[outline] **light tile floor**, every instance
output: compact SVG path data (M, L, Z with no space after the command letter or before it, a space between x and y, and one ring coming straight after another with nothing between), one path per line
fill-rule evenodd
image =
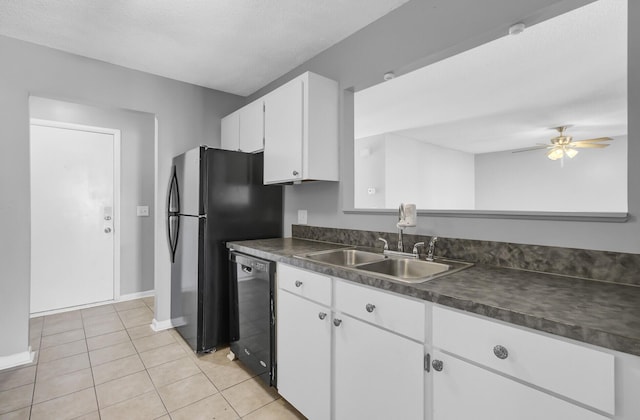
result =
M175 330L155 332L149 327L153 317L153 297L30 319L30 332L32 349L37 351L35 363L6 370L0 371L0 420L15 419L164 419L260 419L269 420L304 419L304 417L278 395L276 391L267 387L239 362L227 360L228 348L206 355L195 355Z

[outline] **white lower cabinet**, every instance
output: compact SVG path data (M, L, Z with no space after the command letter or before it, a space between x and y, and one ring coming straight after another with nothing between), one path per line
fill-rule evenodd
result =
M434 348L431 374L433 383L433 420L447 420L470 418L481 420L534 419L567 420L605 420L615 413L615 357L607 352L478 316L439 306L433 305L432 317L433 329L432 339Z
M309 419L329 419L331 406L331 318L330 309L281 289L278 293L277 323L277 380L279 393Z
M432 355L437 367L441 361L442 370L438 371L432 369L433 407L433 420L460 420L464 419L487 420L604 420L608 418L561 399L459 359L436 350Z
M424 326L424 305L419 301L361 286L345 287L343 280L335 279L279 263L277 278L277 380L279 393L305 416L312 420L398 419L409 420L424 420L424 342L406 337L389 327L397 318L397 312L418 302L421 308L414 308L409 314L419 313L417 322ZM354 298L356 289L361 289L362 301ZM355 317L363 314L371 316L367 321ZM339 294L349 298L341 301Z
M279 393L308 418L314 420L394 419L413 420L640 420L640 400L637 395L640 384L640 358L588 345L500 322L491 319L290 266L278 264L277 327L278 387ZM431 360L429 372L424 371L427 353Z
M340 313L335 313L334 318L335 353L334 358L334 411L336 420L371 419L389 419L418 420L424 419L423 397L424 393L423 361L424 345Z

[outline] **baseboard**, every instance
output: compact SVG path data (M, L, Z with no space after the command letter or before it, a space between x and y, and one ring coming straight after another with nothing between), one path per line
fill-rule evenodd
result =
M87 309L93 307L125 301L133 300L142 298L155 296L155 289L147 290L147 291L131 293L131 294L122 295L116 299L112 300L104 301L70 307L63 308L40 312L30 314L30 318L56 314L66 312L83 309Z
M174 328L174 323L172 319L167 320L163 321L158 321L154 318L152 321L151 327L155 332L169 329Z
M28 351L22 352L7 356L0 356L0 370L6 369L30 363L34 361L35 352L31 351L31 346L29 346Z
M132 293L124 295L122 295L114 301L118 302L133 300L142 298L155 296L155 289L145 291Z

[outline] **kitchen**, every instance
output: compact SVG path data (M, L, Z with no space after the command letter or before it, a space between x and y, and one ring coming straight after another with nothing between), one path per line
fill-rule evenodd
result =
M3 202L2 229L3 233L0 305L2 309L0 355L7 356L24 352L28 341L29 297L29 232L28 163L28 93L114 107L139 110L156 114L158 123L154 221L158 239L164 237L165 221L162 212L170 170L170 158L201 143L216 146L220 135L219 119L307 70L314 71L336 80L345 88L354 86L356 90L378 83L382 75L391 69L401 69L426 57L436 59L439 53L455 48L468 48L504 34L509 26L525 17L559 13L575 6L575 2L540 1L496 2L480 7L472 1L433 5L429 2L412 1L347 39L322 53L245 98L178 83L59 52L6 38L0 39L5 65L1 68L3 137L2 146L2 195L14 197L11 202ZM454 219L442 216L420 217L417 233L429 236L435 233L447 237L636 253L640 251L638 222L633 215L640 206L640 189L632 182L640 177L635 165L629 165L629 221L622 223L463 218ZM340 139L340 183L313 183L285 187L284 236L291 236L291 225L297 223L299 208L308 210L308 225L379 231L393 230L397 219L396 214L354 213L342 211L348 207L353 147L349 135L349 96L342 97L342 133ZM156 297L155 318L159 323L170 319L169 280L169 251L163 241L156 241L154 264ZM635 90L639 85L635 68L639 65L636 28L629 24L629 121L632 134L636 128L634 122L640 108ZM637 21L639 9L632 1L629 5L629 21ZM637 142L631 141L629 145L629 162L639 154ZM33 69L51 68L51 75ZM382 51L380 46L392 46Z

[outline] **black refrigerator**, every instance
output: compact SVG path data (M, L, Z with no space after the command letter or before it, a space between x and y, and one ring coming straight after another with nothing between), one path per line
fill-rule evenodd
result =
M263 185L263 153L252 154L210 148L200 146L174 158L167 203L167 220L168 238L171 254L171 315L173 324L195 352L215 351L217 347L229 344L229 260L226 241L282 237L283 202L281 186Z

